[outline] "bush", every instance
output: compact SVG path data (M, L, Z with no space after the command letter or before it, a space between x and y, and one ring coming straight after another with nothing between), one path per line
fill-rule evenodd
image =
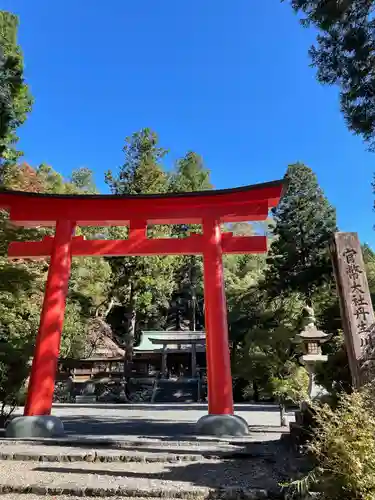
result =
M72 395L73 386L73 382L69 379L65 380L56 380L55 383L53 398L53 402L64 403L71 403L75 400Z
M352 393L352 381L343 335L339 334L334 337L331 341L324 345L324 354L328 354L328 361L323 363L318 363L316 370L316 383L326 389L328 393L334 397L339 395L342 392Z
M375 408L374 404L375 385L365 387L361 392L341 395L337 406L335 410L326 404L321 406L314 405L315 417L317 425L307 449L313 460L315 466L307 476L288 485L288 494L290 498L308 498L311 493L320 493L319 497L326 500L375 500Z
M3 427L15 409L22 401L22 394L24 390L24 385L29 372L28 360L28 356L24 350L17 349L10 345L1 344L0 349L0 427Z

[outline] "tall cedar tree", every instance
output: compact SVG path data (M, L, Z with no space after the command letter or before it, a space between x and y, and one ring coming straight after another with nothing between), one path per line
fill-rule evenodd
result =
M158 147L158 138L156 133L146 128L125 139L125 145L123 149L125 160L119 171L118 176L114 177L111 171L106 172L106 182L114 194L126 194L135 195L161 193L167 191L168 188L167 177L160 164L167 151L163 148Z
M32 99L28 87L24 81L23 75L24 71L22 53L17 43L18 18L14 14L4 11L0 11L0 158L1 162L7 161L14 162L21 154L13 148L18 139L15 133L16 129L26 120L27 114L31 111L32 103Z
M317 44L310 49L309 53L312 60L312 65L317 68L317 79L321 84L336 85L340 88L340 103L348 128L353 132L361 136L373 150L375 145L375 35L374 0L289 0L292 8L304 16L301 21L304 26L313 26L319 30L317 37Z
M174 267L174 257L165 257L153 256L151 257L125 257L109 259L112 270L113 293L122 305L121 313L122 321L118 322L119 311L113 310L112 318L115 323L114 331L124 344L126 355L124 370L127 374L133 355L133 350L137 329L140 325L141 318L144 326L156 326L150 324L152 319L159 316L160 307L166 308L170 296L174 287L173 275ZM109 171L106 175L106 181L114 194L128 194L135 195L159 193L167 192L169 185L169 180L160 163L166 153L165 149L159 147L157 135L147 127L127 138L123 150L125 157L124 162L116 176ZM162 227L147 228L149 236L166 235L168 230ZM126 236L122 234L120 238Z
M193 331L203 328L204 317L203 312L202 265L202 259L196 256L181 256L176 259L178 263L175 274L175 279L177 287L172 297L167 319L167 328L173 330L184 330L188 329ZM194 152L188 152L185 156L177 161L175 172L172 174L170 182L170 190L173 192L191 192L211 190L213 186L210 181L210 172L204 165L202 157ZM174 227L173 234L178 237L185 237L191 232L201 232L201 227L198 225L178 225Z
M194 152L188 152L185 156L177 161L176 170L172 176L171 181L171 191L186 192L192 192L210 190L213 188L210 179L210 171L205 167L201 156Z
M336 229L336 216L335 211L328 201L319 185L316 177L312 170L301 163L288 166L286 177L288 185L286 193L281 200L277 208L272 211L276 223L274 229L275 238L272 243L267 261L268 267L264 277L269 296L273 297L281 294L295 291L301 293L309 303L315 288L332 279L332 270L328 247L329 240L332 234Z
M2 158L6 147L7 140L12 129L16 128L20 124L14 105L14 100L23 82L21 70L17 66L17 60L11 56L5 56L3 51L0 46L0 158Z

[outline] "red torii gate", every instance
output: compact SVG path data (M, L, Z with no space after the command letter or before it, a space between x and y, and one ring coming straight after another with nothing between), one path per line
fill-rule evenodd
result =
M8 258L50 258L50 262L44 300L36 343L24 415L28 417L50 415L52 404L56 372L72 256L174 255L179 254L203 255L207 367L209 416L233 416L232 385L222 258L222 253L263 253L267 251L267 241L265 236L235 236L231 233L221 233L220 224L227 222L266 220L270 208L277 205L283 190L283 180L232 189L188 193L126 196L116 195L55 195L9 191L0 192L0 208L8 210L11 223L18 226L28 227L55 226L55 235L36 242L13 242L9 245ZM203 234L194 234L185 238L171 238L149 239L146 232L148 224L202 224ZM87 240L74 234L75 226L112 226L129 226L128 240ZM231 419L222 417L221 423Z

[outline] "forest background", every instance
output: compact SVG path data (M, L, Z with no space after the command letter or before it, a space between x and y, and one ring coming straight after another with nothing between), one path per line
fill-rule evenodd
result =
M236 399L258 399L262 397L290 398L296 400L305 394L307 375L299 360L300 352L293 340L300 329L304 306L313 305L319 328L333 334L333 339L325 348L330 355L328 363L319 370L318 380L330 393L350 388L350 376L342 337L339 307L328 249L328 242L337 227L335 211L325 196L313 171L301 162L287 166L288 190L265 224L242 223L224 225L223 230L239 235L268 234L270 248L267 255L229 255L225 257L225 275L231 355ZM102 328L120 345L125 347L129 359L143 329L196 330L204 328L204 303L201 259L194 256L171 257L75 258L73 261L61 347L61 357L85 357L96 328ZM17 43L18 18L9 12L0 11L0 183L2 188L42 193L69 194L97 193L92 172L85 167L74 171L65 179L48 164L31 166L21 161L23 154L17 147L17 130L32 110L33 99L23 76L23 54ZM3 405L13 401L27 376L27 368L35 340L48 265L47 261L8 261L6 255L9 241L38 239L51 231L47 229L29 230L12 228L7 222L7 214L2 212L0 221L0 400ZM123 164L106 173L105 180L111 192L117 194L135 194L200 191L213 189L209 172L198 152L189 151L177 161L172 172L163 167L169 151L160 144L155 131L145 128L128 136L122 146ZM349 127L372 146L373 121L361 119L360 112L350 99L354 93L342 96L343 110ZM319 68L319 77L322 83L351 86L337 70L336 81L322 54L330 50L340 51L340 47L329 47L322 37L318 42L323 46L312 52L313 63ZM305 12L308 22L318 24L321 30L338 29L334 13L331 21L311 5L315 2L292 2L294 9ZM167 236L183 238L192 232L200 232L201 227L179 226L148 227L153 237ZM126 238L126 228L78 228L78 232L88 238ZM371 293L375 295L375 253L365 245L363 249ZM366 50L350 37L355 51Z

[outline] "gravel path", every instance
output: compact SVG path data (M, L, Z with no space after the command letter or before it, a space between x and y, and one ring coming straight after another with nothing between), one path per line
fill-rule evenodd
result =
M153 463L147 465L147 469L141 464L125 463L112 463L108 464L79 462L64 464L54 463L6 462L0 463L0 481L3 492L7 492L9 487L21 489L26 489L30 484L52 491L57 490L68 491L98 489L109 490L113 493L117 490L132 492L137 492L139 496L160 496L160 492L175 497L178 492L186 492L204 494L213 489L224 488L251 489L277 489L277 485L283 475L279 468L265 460L247 461L236 461L204 460L196 464L169 464Z

